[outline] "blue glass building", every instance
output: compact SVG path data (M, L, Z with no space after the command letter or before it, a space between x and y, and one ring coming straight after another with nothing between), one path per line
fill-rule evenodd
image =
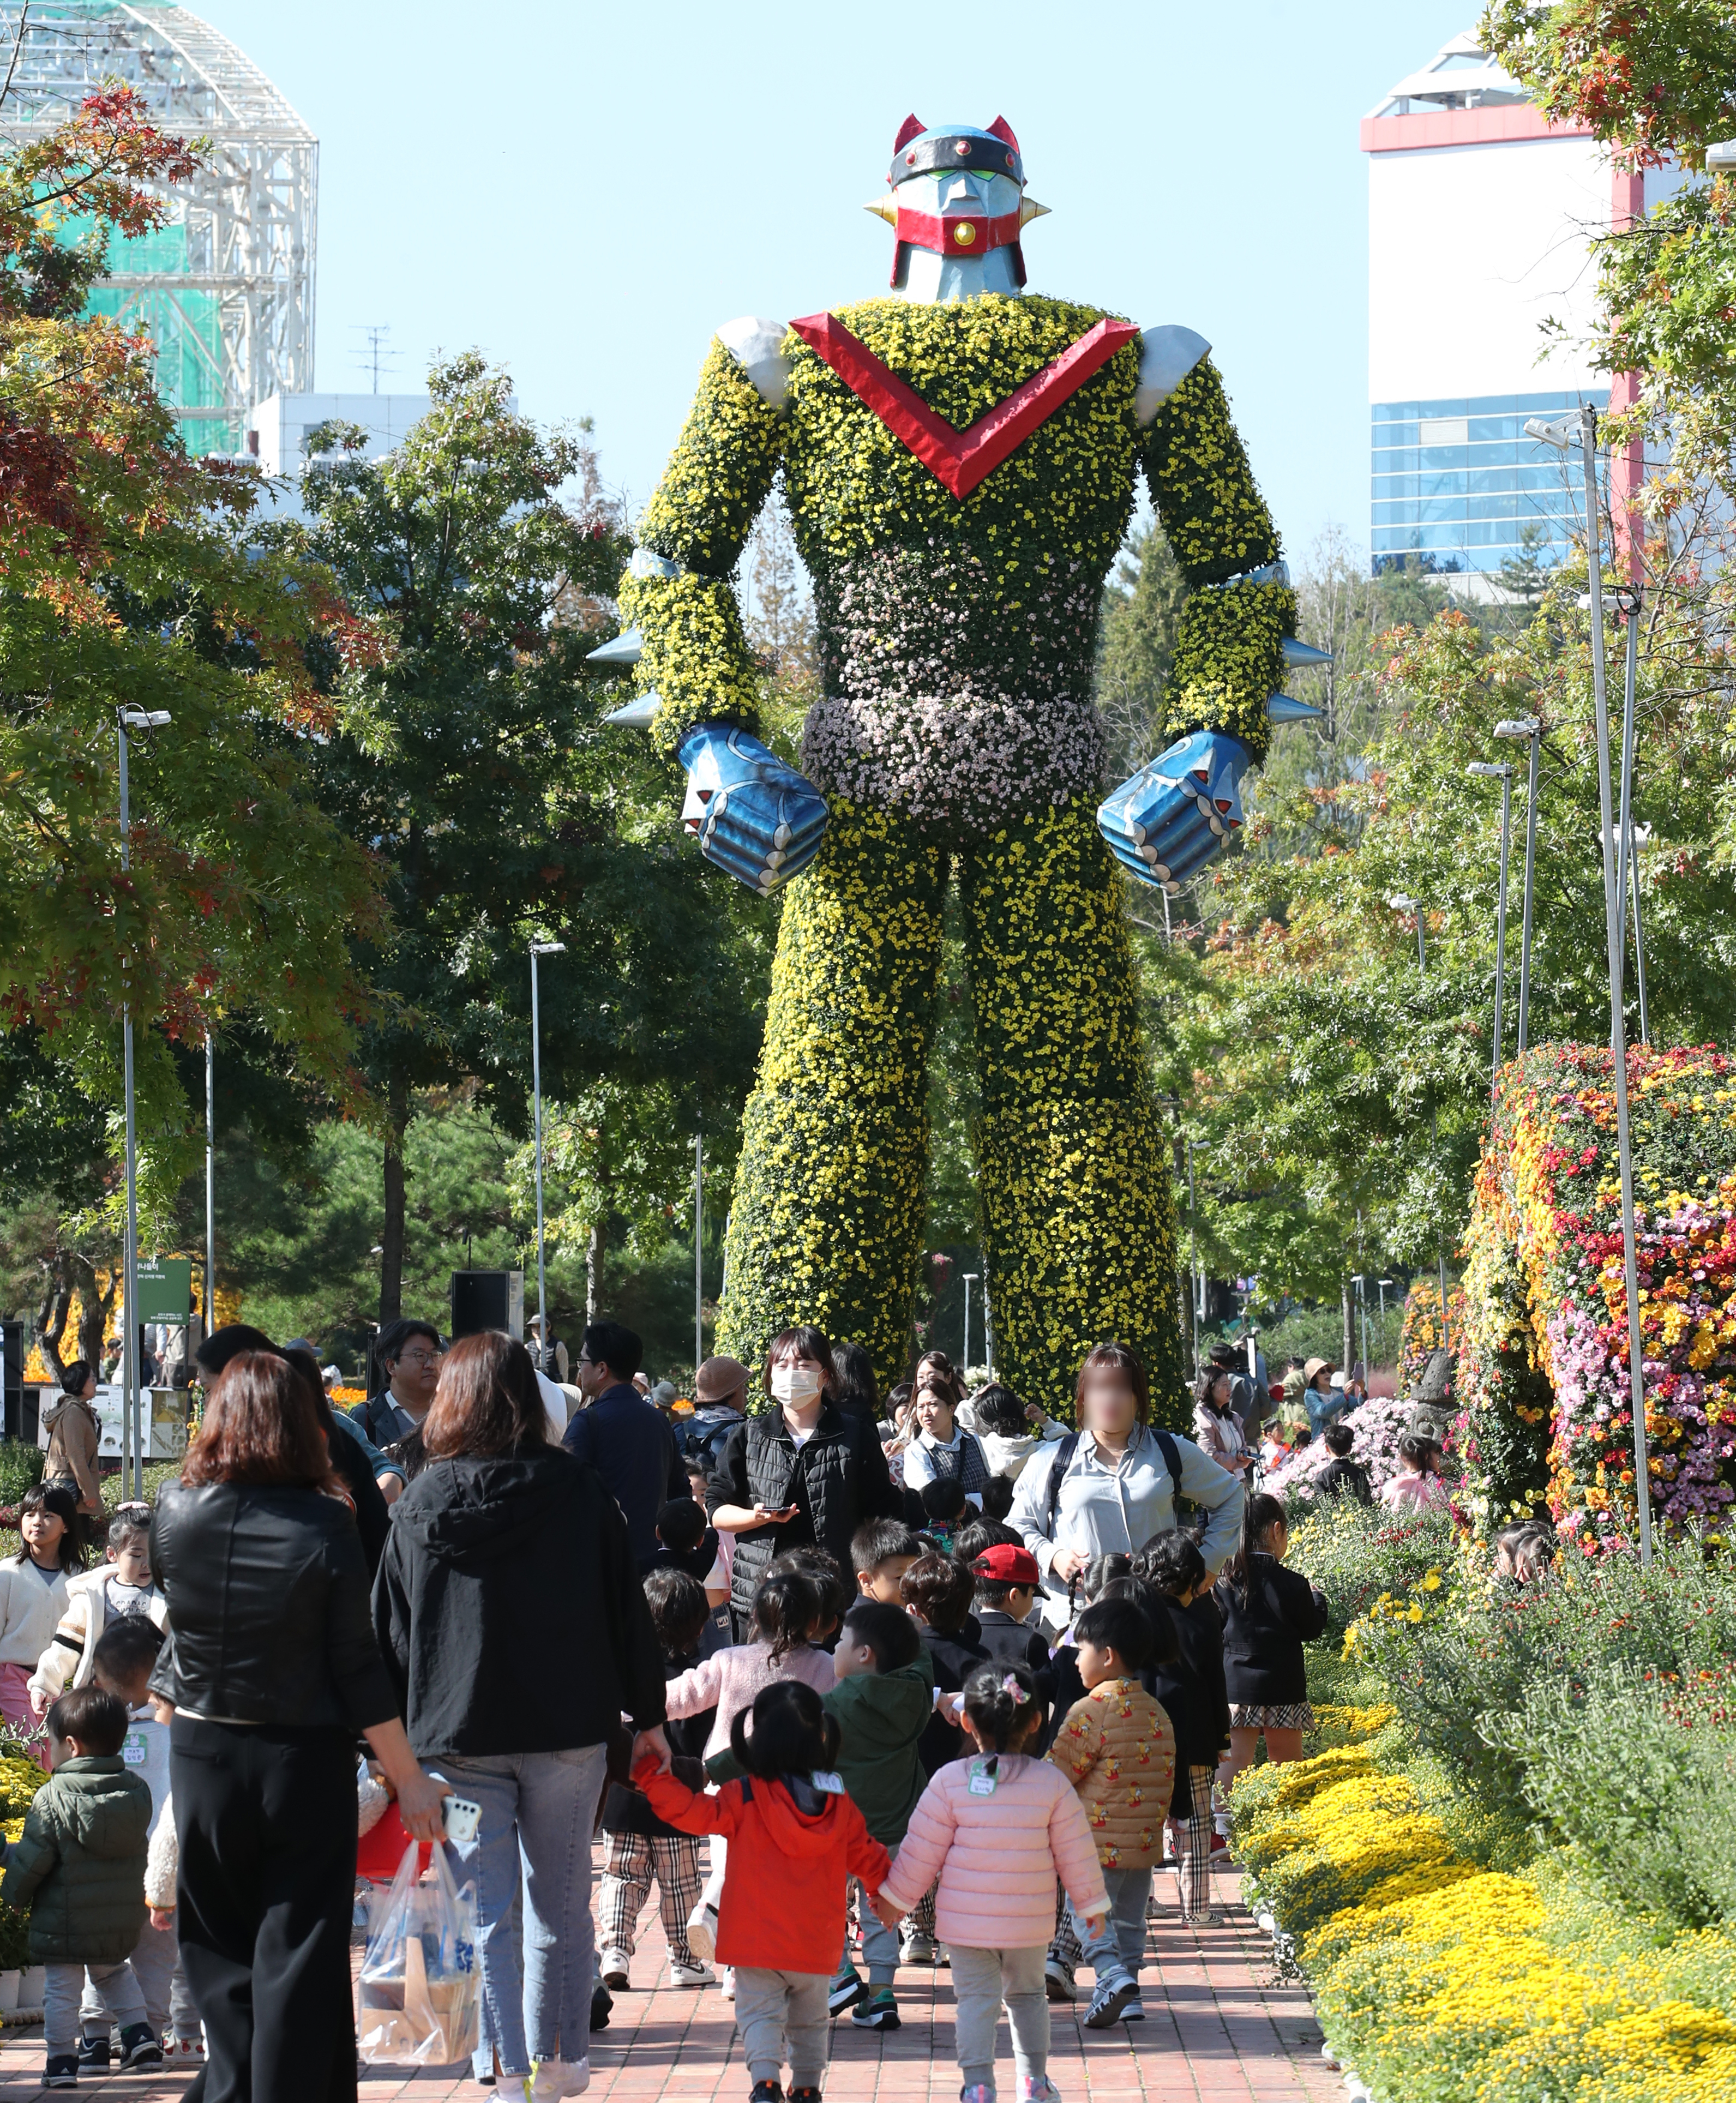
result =
M1536 554L1551 564L1565 559L1577 525L1582 531L1584 495L1578 453L1562 455L1523 434L1529 417L1553 418L1589 403L1604 408L1607 393L1574 391L1376 403L1371 409L1371 536L1376 570L1413 559L1416 567L1447 571L1492 571L1526 552L1527 528Z

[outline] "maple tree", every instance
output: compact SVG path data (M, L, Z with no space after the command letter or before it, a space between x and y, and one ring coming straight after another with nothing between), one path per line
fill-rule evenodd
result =
M114 1199L123 994L136 1022L141 1200L147 1226L162 1217L199 1145L178 1051L247 1017L305 1083L353 1096L349 1057L364 995L349 965L348 931L375 914L376 888L364 855L322 816L309 793L305 754L333 718L309 662L312 643L341 656L354 628L319 571L286 555L246 545L259 479L245 464L189 459L156 388L149 342L82 309L113 236L143 234L165 223L162 189L192 174L201 146L162 133L131 90L115 86L87 99L72 120L44 138L0 145L0 1060L31 1078L0 1143L9 1181L53 1193L63 1245ZM132 742L131 869L122 869L116 719L122 706L168 712L171 723Z

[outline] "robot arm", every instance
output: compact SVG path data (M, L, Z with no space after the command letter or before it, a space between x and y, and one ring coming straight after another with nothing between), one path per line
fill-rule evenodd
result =
M1279 694L1289 662L1319 661L1322 656L1294 642L1295 604L1271 518L1258 491L1204 339L1175 327L1145 332L1137 405L1146 475L1164 531L1192 593L1182 610L1164 709L1170 747L1104 802L1098 822L1116 856L1142 878L1173 888L1213 857L1242 820L1239 782L1249 767L1265 756L1274 706L1281 718L1317 713Z
M781 324L750 317L720 329L703 362L699 391L662 479L640 523L640 540L619 592L626 633L593 655L601 661L634 665L637 698L609 720L648 727L659 749L679 762L689 776L682 818L706 858L763 895L786 882L817 853L829 814L817 791L755 737L759 675L742 629L732 577L782 456L786 374Z

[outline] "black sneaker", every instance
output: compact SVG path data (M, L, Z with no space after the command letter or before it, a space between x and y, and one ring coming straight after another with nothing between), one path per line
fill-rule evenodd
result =
M775 2080L763 2080L754 2083L750 2103L783 2103L783 2092L780 2083Z
M120 2034L121 2053L119 2064L122 2070L160 2066L164 2061L161 2043L149 2021L123 2027Z
M889 1987L871 1990L867 1999L851 2012L852 2025L867 2030L891 2031L901 2028L901 2020L893 1990Z
M42 2083L45 2089L75 2089L78 2085L79 2061L76 2053L54 2056L47 2059Z
M821 2089L817 2085L791 2086L788 2094L788 2103L821 2103Z
M593 2034L605 2030L608 2026L612 2009L612 1997L608 1989L599 1979L594 1983L589 2020L589 2029Z
M109 2032L106 2029L99 2034L86 2034L81 2036L77 2055L77 2068L81 2074L107 2073L111 2065L111 2046Z
M870 1989L847 1959L831 1982L828 1996L829 2013L835 2018L866 1998Z

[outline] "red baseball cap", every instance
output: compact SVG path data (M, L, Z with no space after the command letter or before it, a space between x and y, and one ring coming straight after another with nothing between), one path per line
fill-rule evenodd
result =
M997 1582L1035 1586L1041 1581L1040 1568L1034 1555L1023 1546L1009 1543L995 1543L978 1555L971 1565L974 1573Z

